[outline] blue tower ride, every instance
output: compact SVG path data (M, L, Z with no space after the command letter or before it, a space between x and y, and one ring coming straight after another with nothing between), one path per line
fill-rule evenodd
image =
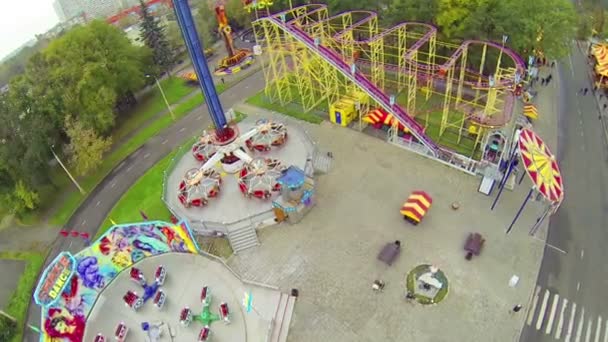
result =
M204 48L202 43L199 39L190 8L187 0L173 0L174 8L179 26L191 58L200 87L204 95L209 112L215 128L215 132L218 142L231 142L235 137L235 130L229 127L218 95L214 85L212 75L208 67L207 61L204 55Z

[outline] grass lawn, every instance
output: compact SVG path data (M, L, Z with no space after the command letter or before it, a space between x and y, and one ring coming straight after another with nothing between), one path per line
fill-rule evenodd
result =
M300 120L316 124L320 124L323 120L321 117L313 113L304 113L301 107L297 104L288 104L287 106L283 106L278 103L272 103L265 95L263 90L246 100L246 102L252 105L269 110L278 112L282 114L290 116Z
M167 169L176 153L176 151L172 152L151 168L126 192L114 206L98 231L96 237L97 238L107 231L112 225L111 220L120 223L138 222L142 220L139 210L141 210L152 220L156 220L169 221L171 213L164 204L161 198L164 171ZM191 138L187 144L192 144ZM188 151L187 148L182 150Z
M152 84L153 90L144 95L132 112L127 114L122 118L117 118L117 127L112 134L113 141L117 142L152 118L159 113L167 109L164 101L156 84ZM175 77L171 77L160 81L161 86L170 104L174 104L197 89L189 85L182 79Z
M18 323L18 333L12 338L11 342L18 342L23 340L23 331L29 302L39 273L44 263L45 253L15 252L0 252L0 259L22 260L27 262L25 269L20 278L16 289L10 298L8 306L5 310L8 314L17 319Z

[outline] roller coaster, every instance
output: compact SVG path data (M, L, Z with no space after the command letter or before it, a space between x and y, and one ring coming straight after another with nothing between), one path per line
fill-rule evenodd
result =
M502 44L477 40L468 40L458 44L437 41L437 29L432 25L415 22L406 22L387 29L380 28L377 14L370 11L350 11L330 16L326 4L308 4L274 14L256 15L253 25L257 43L268 57L263 64L266 97L285 106L296 101L307 111L328 106L331 112L333 105L345 97L356 98L357 118L362 129L362 116L370 110L381 109L395 118L389 131L389 140L395 142L403 140L396 126L405 127L409 137L408 148L430 157L444 159L454 154L454 148L438 143L446 133L453 135L458 144L464 136L474 141L471 156L490 131L507 125L511 119L516 87L522 81L526 71L526 64L519 55ZM436 110L428 109L433 103Z

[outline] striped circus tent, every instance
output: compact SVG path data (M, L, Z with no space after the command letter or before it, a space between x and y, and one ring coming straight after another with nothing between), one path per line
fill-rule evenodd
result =
M600 65L598 64L595 68L595 72L599 75L601 76L608 77L608 64Z
M422 219L428 211L432 203L432 199L426 192L422 191L414 191L408 198L401 208L400 213L405 217L403 218L407 220L416 225L421 222Z
M595 58L599 67L600 66L608 65L608 48L604 45L594 45L592 48L592 53Z
M372 110L365 115L362 119L365 122L369 123L373 125L377 128L381 128L382 125L392 126L396 123L398 124L399 130L403 130L406 134L410 131L397 120L395 119L393 115L388 113L384 110L380 108L376 109Z
M527 104L524 106L523 115L531 119L537 119L538 117L538 112L536 107L532 104Z

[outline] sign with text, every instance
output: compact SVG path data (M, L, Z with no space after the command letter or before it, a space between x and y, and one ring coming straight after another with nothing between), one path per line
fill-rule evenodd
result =
M61 294L71 278L75 268L75 262L71 254L67 252L61 252L46 269L41 277L37 287L34 293L34 299L37 304L46 307L52 304L60 298Z

